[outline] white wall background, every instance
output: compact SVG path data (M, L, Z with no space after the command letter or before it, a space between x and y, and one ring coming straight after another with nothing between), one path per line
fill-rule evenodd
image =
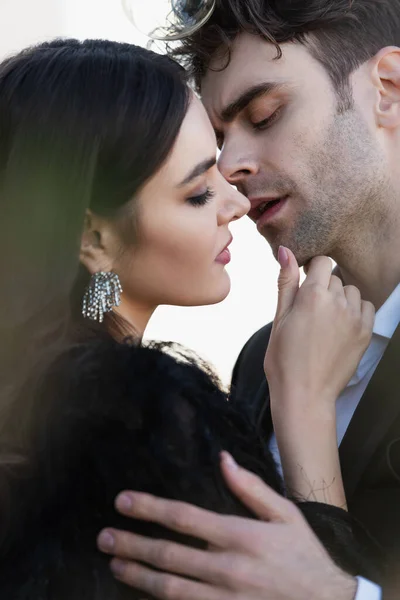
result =
M273 318L276 304L276 283L278 268L267 244L259 235L251 222L245 218L231 226L235 240L231 246L233 259L228 268L232 281L231 295L219 305L198 308L160 307L147 329L147 338L177 341L195 350L214 365L224 382L228 384L232 367L241 348L250 335ZM145 45L147 39L137 33L124 14L120 0L0 0L0 58L10 54L30 44L56 37L103 38ZM140 0L148 3L151 10L151 0Z

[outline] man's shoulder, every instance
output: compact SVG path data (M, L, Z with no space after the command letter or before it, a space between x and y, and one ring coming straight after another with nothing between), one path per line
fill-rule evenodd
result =
M269 340L271 333L273 323L271 322L261 328L252 335L246 343L239 354L238 361L247 359L257 354L263 353L262 356L264 356Z
M251 391L253 393L255 392L264 379L263 363L265 354L271 333L272 323L268 323L251 336L242 349L234 367L232 378L232 385L239 394Z

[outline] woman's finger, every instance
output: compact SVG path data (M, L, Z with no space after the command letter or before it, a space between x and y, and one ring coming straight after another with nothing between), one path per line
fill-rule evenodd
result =
M284 317L285 314L291 309L297 293L299 289L300 271L294 254L288 249L282 246L280 246L278 254L278 259L281 266L278 281L278 299L276 315L275 319L278 320Z
M329 291L330 291L336 295L339 295L345 297L344 287L343 286L342 281L336 276L331 274L331 278L329 284Z
M374 325L376 312L374 306L371 302L362 300L361 305L361 315L364 326L367 332L368 331L371 336Z
M132 587L140 590L150 595L155 598L171 600L231 600L232 596L231 591L225 591L220 588L201 583L196 582L177 576L155 571L137 563L133 562L122 561L119 559L114 559L111 563L111 568L116 578L126 584Z
M361 314L361 294L358 288L354 286L350 285L343 287L344 291L348 304L352 309L355 314Z
M328 289L331 278L332 272L332 263L331 259L325 256L317 256L311 260L307 267L307 275L305 279L302 284L302 287L305 286L318 284L327 289Z

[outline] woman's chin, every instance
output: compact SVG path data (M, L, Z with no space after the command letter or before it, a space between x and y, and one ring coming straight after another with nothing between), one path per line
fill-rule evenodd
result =
M217 304L226 299L230 292L231 288L231 281L228 273L225 271L216 279L206 281L200 285L193 285L193 282L187 284L183 289L177 290L170 289L168 295L164 293L159 295L157 301L157 305L167 305L187 307L205 306Z
M218 285L210 286L206 291L204 295L198 297L196 301L193 302L193 306L203 306L217 304L221 302L226 299L230 292L231 288L231 282L228 274L225 272Z
M225 274L226 276L220 279L218 283L213 282L213 285L204 286L204 289L200 290L192 290L193 293L180 294L175 301L171 296L165 301L158 303L163 304L188 307L203 306L218 304L219 303L226 299L230 292L231 284L229 276Z

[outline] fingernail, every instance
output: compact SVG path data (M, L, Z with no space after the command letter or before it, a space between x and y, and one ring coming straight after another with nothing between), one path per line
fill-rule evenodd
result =
M116 503L117 510L118 509L122 511L128 511L132 508L132 504L133 504L131 496L125 493L121 493L117 498Z
M236 462L233 458L229 453L225 451L221 453L222 459L224 463L229 469L233 470L237 470L238 466Z
M100 549L107 552L108 551L112 551L114 547L115 541L113 535L108 531L102 531L99 536L98 539L98 545Z
M281 267L281 268L285 268L289 263L289 256L287 248L283 246L279 246L278 253L278 261Z
M123 561L119 559L113 559L111 562L110 566L111 570L115 576L119 577L122 576L125 569L126 563Z

